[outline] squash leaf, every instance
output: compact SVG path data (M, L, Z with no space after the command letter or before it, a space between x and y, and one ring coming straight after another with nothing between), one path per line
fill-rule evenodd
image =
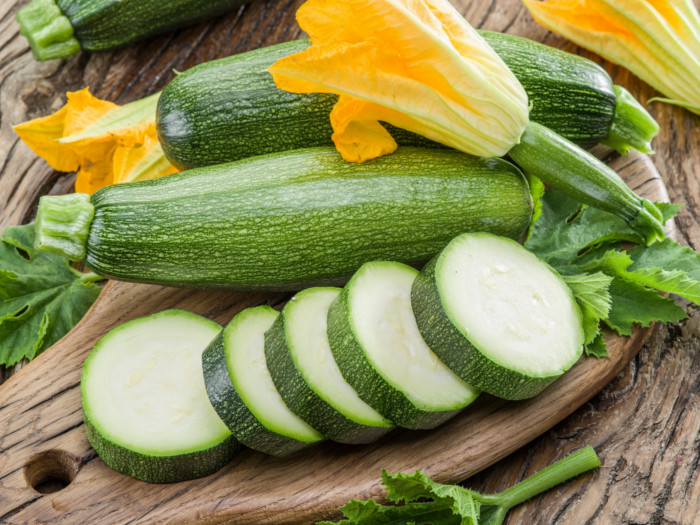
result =
M700 305L700 255L668 238L645 247L642 239L621 219L609 213L582 205L555 190L547 190L542 198L542 210L539 219L532 225L526 244L528 248L562 274L572 290L582 311L587 354L599 357L608 355L599 326L601 321L620 335L629 336L634 325L647 326L656 321L675 322L686 317L684 310L660 292L674 294ZM661 204L660 209L668 221L681 209L679 205ZM638 245L627 252L623 247L624 242Z
M0 365L11 366L25 358L31 360L61 338L81 319L100 293L100 287L91 281L102 279L94 274L83 274L73 269L63 257L34 250L34 228L32 223L24 226L7 227L0 238Z

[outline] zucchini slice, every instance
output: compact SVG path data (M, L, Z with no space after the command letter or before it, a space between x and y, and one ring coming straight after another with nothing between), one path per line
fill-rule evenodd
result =
M361 398L386 418L405 428L420 429L433 428L453 416L477 397L479 392L451 372L428 347L419 332L412 310L410 297L412 284L418 273L415 269L400 263L379 261L363 264L330 307L328 318L328 338L335 359L345 379L358 393Z
M113 329L98 342L84 363L81 382L81 392L87 438L102 460L113 469L141 480L158 483L176 482L209 475L228 463L240 446L212 408L207 397L199 364L202 351L222 329L217 323L183 310L167 310L156 314L127 322Z
M363 401L343 377L333 357L327 338L327 316L330 305L342 290L332 287L307 289L297 294L290 300L265 336L265 353L270 373L279 393L292 411L327 437L339 442L355 444L372 442L392 429L393 425Z
M448 244L420 273L413 286L412 303L420 331L430 348L463 380L493 395L513 400L535 396L572 366L582 354L584 338L581 312L568 286L552 268L515 241L484 233L462 234Z
M272 380L267 367L264 348L264 335L280 314L267 305L244 310L237 315L203 353L202 358L205 385L212 405L221 418L240 442L258 451L277 456L289 454L322 440L323 436L297 416L285 405Z

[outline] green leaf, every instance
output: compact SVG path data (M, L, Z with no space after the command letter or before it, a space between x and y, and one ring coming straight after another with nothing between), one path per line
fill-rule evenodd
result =
M630 251L630 257L633 261L629 268L632 273L641 276L649 282L653 282L652 286L667 292L681 296L695 303L700 305L700 255L690 248L682 246L676 242L667 238L661 242L657 242L647 247L636 247ZM683 278L679 278L678 272L683 273ZM663 269L661 273L654 269Z
M621 335L626 336L631 335L632 324L638 324L645 327L655 321L676 322L686 317L684 310L670 299L635 282L614 277L609 289L612 299L612 306L609 316L605 321L607 325Z
M381 505L372 500L364 501L352 500L340 509L348 519L336 523L350 525L501 525L509 509L569 479L600 465L600 461L592 448L588 446L560 460L499 494L486 495L455 485L444 485L433 481L424 473L417 471L413 474L391 474L382 470L382 481L387 489L387 498L394 503L406 502L402 505ZM332 522L324 521L316 525L337 525Z
M542 200L542 213L540 218L533 226L525 246L551 265L557 268L574 264L579 254L587 249L606 242L630 241L639 244L644 240L621 219L609 213L579 204L573 199L555 190L547 190Z
M610 357L606 345L602 332L599 332L596 338L590 343L586 345L585 350L587 356L591 356L597 358Z
M527 239L532 232L534 225L542 214L542 198L545 192L545 187L540 179L530 174L526 174L528 181L533 202L533 212L530 224L528 230Z
M424 498L428 498L439 504L448 506L456 514L462 516L463 520L468 518L478 524L481 503L475 499L475 493L456 485L444 485L433 481L426 475L419 471L409 475L401 473L394 475L382 470L382 477L383 483L387 489L387 498L394 502L413 502Z
M100 288L89 281L93 278L92 274L84 275L70 267L65 258L33 250L34 232L33 224L6 228L0 240L0 365L10 366L25 358L32 359L61 338L80 320L99 294Z
M677 215L677 214L685 205L684 203L678 204L669 203L665 202L654 202L654 205L661 211L664 223Z
M600 321L608 316L611 306L611 299L608 289L613 278L601 272L594 273L581 273L573 275L563 275L564 280L573 292L582 314L586 345L594 341L600 332Z
M352 500L340 508L347 519L338 523L346 525L358 524L385 525L461 525L460 517L454 514L449 506L440 505L433 502L411 503L400 506L389 506L381 505L372 500L362 501ZM333 522L324 521L317 525L334 525Z

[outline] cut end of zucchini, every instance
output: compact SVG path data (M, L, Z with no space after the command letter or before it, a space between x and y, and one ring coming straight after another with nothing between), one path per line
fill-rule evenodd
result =
M95 209L89 195L80 193L72 194L53 196L42 196L39 202L35 230L35 248L61 255L73 261L82 261L86 255L86 246L89 229L95 213Z
M64 58L77 54L81 49L80 43L74 36L74 29L69 20L62 12L54 0L35 0L17 12L17 20L20 26L20 32L29 42L34 58L39 61Z
M277 390L268 370L265 353L265 332L270 329L280 313L266 305L244 310L235 316L220 336L213 341L205 351L202 358L204 378L210 401L223 421L231 430L237 440L255 450L272 455L281 456L295 452L323 439L322 435L293 413L287 406Z
M461 235L446 248L436 270L436 278L445 309L453 323L482 354L495 363L533 377L547 377L561 375L580 357L583 346L583 333L580 311L568 286L552 269L515 241L486 234Z
M575 363L583 352L584 335L581 312L571 291L562 278L549 266L513 240L484 233L462 234L449 243L439 255L427 264L413 283L412 302L418 326L428 345L446 365L467 383L496 396L512 400L524 399L537 395Z
M418 271L401 263L387 262L373 262L363 265L354 276L349 289L350 316L360 343L365 350L367 357L388 382L403 392L416 407L432 411L448 411L462 408L475 399L478 393L458 377L428 348L417 327L411 304L411 287Z
M99 341L85 362L81 383L81 393L88 437L94 448L107 465L119 471L145 481L168 482L207 475L217 470L227 462L236 448L230 433L209 402L200 368L201 353L222 329L217 323L183 310L167 310L151 316L127 322L114 329Z
M264 334L272 325L279 313L271 308L259 308L242 311L227 329L224 335L227 349L227 365L232 381L239 395L259 421L271 431L304 442L313 442L321 440L322 436L288 409L278 392L269 374L264 351Z
M651 142L658 132L659 127L656 121L632 95L623 87L615 85L614 89L617 101L613 118L607 138L601 142L617 151L622 155L627 154L630 150L635 149L643 153L653 153Z

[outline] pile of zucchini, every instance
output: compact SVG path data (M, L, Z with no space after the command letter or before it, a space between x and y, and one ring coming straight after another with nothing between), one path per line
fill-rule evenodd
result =
M84 364L81 387L88 440L109 467L149 482L172 482L203 476L220 469L243 445L272 455L287 455L326 438L355 445L375 441L393 428L430 429L446 421L474 401L481 391L512 400L534 397L572 366L582 354L584 336L580 311L568 287L555 271L517 243L533 217L533 199L523 171L588 204L619 215L650 242L663 236L663 218L655 205L635 195L611 170L581 148L601 141L623 152L633 148L646 152L659 127L642 107L594 63L514 36L481 32L522 83L531 101L531 124L509 155L511 160L473 158L399 129L390 129L401 146L396 153L362 164L345 163L332 147L329 113L337 98L323 94L299 95L277 90L266 69L279 58L306 48L308 41L291 42L200 65L177 77L159 97L157 120L159 140L170 161L187 171L156 180L106 187L94 194L42 197L37 218L37 247L81 261L95 273L115 279L177 286L242 289L300 290L279 313L266 305L240 312L226 328L188 312L171 310L121 325L99 341ZM238 2L211 2L212 9Z
M401 263L378 261L363 264L344 288L312 287L295 295L280 312L264 305L239 312L223 331L216 323L182 310L169 310L118 326L97 343L84 365L81 387L88 439L105 463L118 471L148 482L174 482L214 473L243 445L281 457L328 438L343 443L358 444L376 441L395 426L411 429L429 429L440 425L474 401L481 391L512 400L533 397L572 366L582 354L584 337L580 310L568 286L552 268L513 240L484 232L457 236L419 272Z

